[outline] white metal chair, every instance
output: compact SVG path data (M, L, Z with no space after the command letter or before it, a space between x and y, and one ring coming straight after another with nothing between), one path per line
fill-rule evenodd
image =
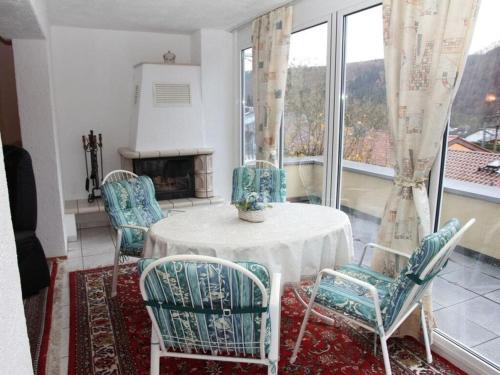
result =
M154 186L150 178L146 176L139 176L129 171L121 170L115 170L106 175L101 186L101 191L105 205L105 209L116 232L115 253L111 296L115 297L117 289L118 267L121 256L141 257L145 239L151 225L164 217L163 213L155 198ZM137 192L140 192L141 198L133 196Z
M311 312L327 322L334 323L332 319L312 309L315 303L333 313L339 315L379 336L387 375L391 375L391 369L387 344L387 340L416 308L420 307L423 336L426 349L427 361L432 363L432 356L427 325L422 303L422 298L426 290L431 284L432 279L445 267L450 256L464 234L476 219L471 219L461 229L458 220L452 219L437 232L425 237L420 245L411 256L399 251L375 244L370 243L365 246L363 254L358 264L348 264L336 271L332 269L321 270L313 286L307 289L310 299L308 304L301 300L307 307L297 341L290 361L293 363L296 359L309 317ZM401 271L397 278L393 279L362 266L363 259L368 248L374 248L391 253L397 257L402 256L408 259L408 263Z
M103 178L102 185L106 183L107 182L114 182L138 177L138 175L130 171L124 170L114 170L110 172Z
M271 280L268 270L260 264L249 262L239 262L235 263L217 258L194 255L179 255L157 259L141 259L138 263L140 278L140 290L152 323L151 348L151 375L159 375L160 357L172 357L260 364L268 366L268 374L277 374L279 355L280 313L280 273L274 273Z

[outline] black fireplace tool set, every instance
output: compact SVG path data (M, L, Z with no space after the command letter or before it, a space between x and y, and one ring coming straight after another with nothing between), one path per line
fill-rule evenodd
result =
M100 186L103 179L103 164L102 149L103 145L102 140L102 134L100 133L96 136L91 129L90 132L87 136L82 135L82 140L84 152L85 164L86 169L85 190L89 193L88 198L88 202L91 203L96 199L101 197ZM89 172L89 159L90 161L90 175ZM98 153L99 155L99 161L98 158Z

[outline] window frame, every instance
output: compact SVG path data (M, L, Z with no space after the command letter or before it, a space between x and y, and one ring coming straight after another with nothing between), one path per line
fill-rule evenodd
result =
M331 110L332 104L330 86L334 80L332 77L332 63L333 63L331 51L336 49L332 47L333 33L336 23L331 13L326 16L319 17L306 23L295 25L292 29L292 34L300 32L323 24L327 24L327 38L326 53L327 57L325 79L325 111L324 109L326 127L324 141L324 162L323 166L324 170L323 177L322 200L323 204L330 206L331 202L330 185L333 178L329 175L332 168L328 167L331 160L330 152L332 141L331 136L334 124ZM245 44L238 47L239 55L239 79L240 85L239 93L240 97L239 104L239 109L240 113L239 118L240 146L239 157L240 165L244 165L245 161L245 140L244 117L244 93L245 89L244 82L244 51L253 47L251 45ZM284 115L281 121L278 148L278 166L283 169L284 149Z
M335 5L325 5L316 11L324 15L292 27L294 33L315 26L324 22L328 22L327 71L325 90L325 113L327 117L327 127L325 135L325 155L322 205L340 208L343 143L343 126L342 119L345 102L342 97L343 88L345 74L343 64L345 52L345 30L344 17L380 5L381 0L364 0L352 6L339 8ZM465 371L480 374L489 374L497 370L489 361L473 352L438 330L434 330L435 336L433 350ZM444 133L442 145L431 171L428 186L428 193L431 212L432 228L437 229L439 225L444 188L444 176L447 151L447 143L448 125ZM249 42L243 42L236 46L239 64L239 83L240 87L239 118L240 141L239 160L241 164L244 160L244 139L242 110L243 112L242 94L242 51L252 46ZM245 40L250 40L248 29L242 35ZM282 144L279 158L282 160ZM300 1L295 8L301 7Z
M336 130L334 148L336 163L336 168L335 172L332 176L333 180L332 185L336 187L332 193L335 203L334 207L340 209L341 205L342 189L342 178L344 165L343 161L344 145L344 119L346 103L344 95L346 82L346 68L347 64L344 64L346 55L346 20L348 16L368 10L378 6L382 6L382 2L378 0L366 1L352 7L346 8L337 12L337 45L340 46L336 54L337 78L335 97L337 110L335 117L335 125L334 129Z
M244 96L245 92L245 80L244 59L244 55L245 51L252 48L251 46L241 49L240 48L239 67L239 72L240 87L239 94L240 98L239 103L240 103L239 108L240 116L239 114L240 144L240 156L239 154L240 165L245 165L245 129L244 125L245 105L245 100Z

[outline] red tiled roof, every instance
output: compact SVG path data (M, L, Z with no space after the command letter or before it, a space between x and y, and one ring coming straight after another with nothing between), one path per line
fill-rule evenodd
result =
M448 149L447 154L446 169L446 178L475 183L488 186L500 186L500 174L495 172L478 170L494 160L500 159L500 153L494 153L474 144L464 140L460 137L452 135L448 137L448 147L459 143L470 150L460 150ZM356 149L348 150L344 149L345 156L349 160L367 163L384 167L393 167L390 136L387 131L371 129L364 136L364 137L356 142ZM350 133L345 134L347 141L352 140L353 135Z
M448 136L448 147L450 147L454 145L459 145L472 151L489 152L491 152L489 150L468 141L458 136L457 136L452 135Z
M494 160L500 159L500 155L490 152L468 151L448 150L446 166L446 178L476 183L491 186L500 186L500 174L495 172L478 170Z
M364 134L363 138L356 138L352 131L350 128L346 128L345 131L344 157L349 160L367 163L374 165L386 167L394 164L391 150L392 148L390 136L387 131L382 130L370 129Z

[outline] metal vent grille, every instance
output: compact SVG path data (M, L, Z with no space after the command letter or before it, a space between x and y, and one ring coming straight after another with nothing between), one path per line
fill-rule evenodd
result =
M137 104L139 100L139 96L140 90L139 85L135 85L134 98L134 104Z
M153 83L153 101L155 106L183 105L191 105L191 89L189 84L180 84L158 83Z

